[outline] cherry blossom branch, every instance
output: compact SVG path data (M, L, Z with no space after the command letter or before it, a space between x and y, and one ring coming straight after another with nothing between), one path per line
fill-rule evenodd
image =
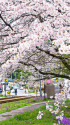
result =
M44 75L52 75L56 77L66 78L70 80L70 77L66 75L63 75L54 73L48 72L43 72L39 70L39 74L40 73Z
M19 63L29 66L35 67L33 68L41 74L46 75L51 75L57 77L65 78L70 79L70 76L60 74L49 72L44 72L40 70L35 66L33 64L29 64L28 62L28 64L22 61L19 61Z
M37 45L36 47L37 49L44 52L49 55L56 58L61 60L61 61L68 70L70 70L70 66L65 60L65 58L60 55L51 54L50 51L46 50L42 50L44 49L38 47Z
M11 26L12 23L16 21L22 17L24 18L25 17L32 16L39 19L41 21L39 22L44 22L44 20L41 16L40 14L42 13L36 15L34 14L24 13L22 14L18 17L15 19L10 21L10 24L9 24L5 21L1 15L0 13L0 17L6 25L7 26L9 26L13 31L13 28ZM31 18L30 21L31 23ZM33 20L34 22L34 19ZM5 28L5 27L4 26L4 28ZM3 29L3 28L2 27L2 29Z
M0 13L0 17L2 20L6 25L7 27L8 25L11 29L12 31L13 29L10 24L7 23L1 15Z
M7 57L4 62L1 63L0 61L0 66L1 66L7 62L7 60L8 60L13 56L17 54L17 53L13 54L12 54L8 56Z
M20 41L21 40L28 36L28 34L24 36L19 38L16 42L4 43L3 42L0 46L2 46L3 51L4 50L9 48L10 47L6 48L3 48L3 46L12 45L18 44ZM1 49L1 48L0 47L0 49Z
M50 76L46 76L48 77L39 78L34 80L27 80L30 81L38 81L48 79L50 79Z

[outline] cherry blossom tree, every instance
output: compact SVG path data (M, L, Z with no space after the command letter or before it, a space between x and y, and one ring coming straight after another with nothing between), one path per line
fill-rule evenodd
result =
M50 58L54 57L56 61L60 60L64 68L64 65L69 71L69 64L68 60L70 53L70 12L70 4L69 0L25 0L6 0L4 1L0 0L0 65L1 77L4 76L2 77L6 76L6 72L8 75L11 71L12 72L19 67L22 67L22 61L24 65L25 64L27 64L24 61L30 52L31 58L33 53L37 51L41 52L50 56ZM32 62L34 63L27 63L28 67L30 65L32 66L42 74L44 75L48 75L41 71L38 63L38 69L34 64L36 63ZM51 45L52 50L46 50L48 49L44 46L45 42L49 47ZM59 74L59 77L65 77L66 73L61 76L62 74ZM49 75L54 75L55 77L55 74L51 72L51 74L48 72ZM66 78L70 78L69 74ZM65 53L65 57L63 56ZM46 56L43 57L47 58ZM21 62L20 64L18 63ZM45 64L44 62L43 65ZM42 49L41 47L42 45Z

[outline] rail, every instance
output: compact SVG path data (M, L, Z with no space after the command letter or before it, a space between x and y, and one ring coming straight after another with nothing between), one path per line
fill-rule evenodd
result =
M0 98L0 104L8 102L16 101L24 99L34 98L36 96L29 96L31 97L25 96L27 97L23 96L15 96L17 97L12 97L4 98Z

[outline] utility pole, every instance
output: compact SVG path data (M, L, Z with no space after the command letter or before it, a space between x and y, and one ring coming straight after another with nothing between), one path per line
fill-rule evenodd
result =
M41 79L40 81L40 97L42 97L42 93L41 86ZM40 75L38 71L37 74L38 72L38 77L40 80Z
M6 95L6 78L5 80L5 97Z
M44 99L45 97L45 79L44 81Z
M16 71L15 73L15 80L16 78Z
M41 79L40 81L40 97L42 97L42 93L41 86ZM40 74L39 77L40 79Z
M21 72L21 81L22 79L22 70Z
M11 75L11 80L12 78L12 73Z
M6 95L6 84L7 72L5 70L5 97Z
M40 97L42 97L42 93L41 86L41 79L40 81Z

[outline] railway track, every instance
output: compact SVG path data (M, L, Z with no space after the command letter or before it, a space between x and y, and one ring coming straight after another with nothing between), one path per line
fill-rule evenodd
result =
M22 96L15 96L17 97L12 97L4 98L0 98L0 104L8 102L16 101L24 99L34 98L34 96L29 96L31 97L26 96L28 97Z

